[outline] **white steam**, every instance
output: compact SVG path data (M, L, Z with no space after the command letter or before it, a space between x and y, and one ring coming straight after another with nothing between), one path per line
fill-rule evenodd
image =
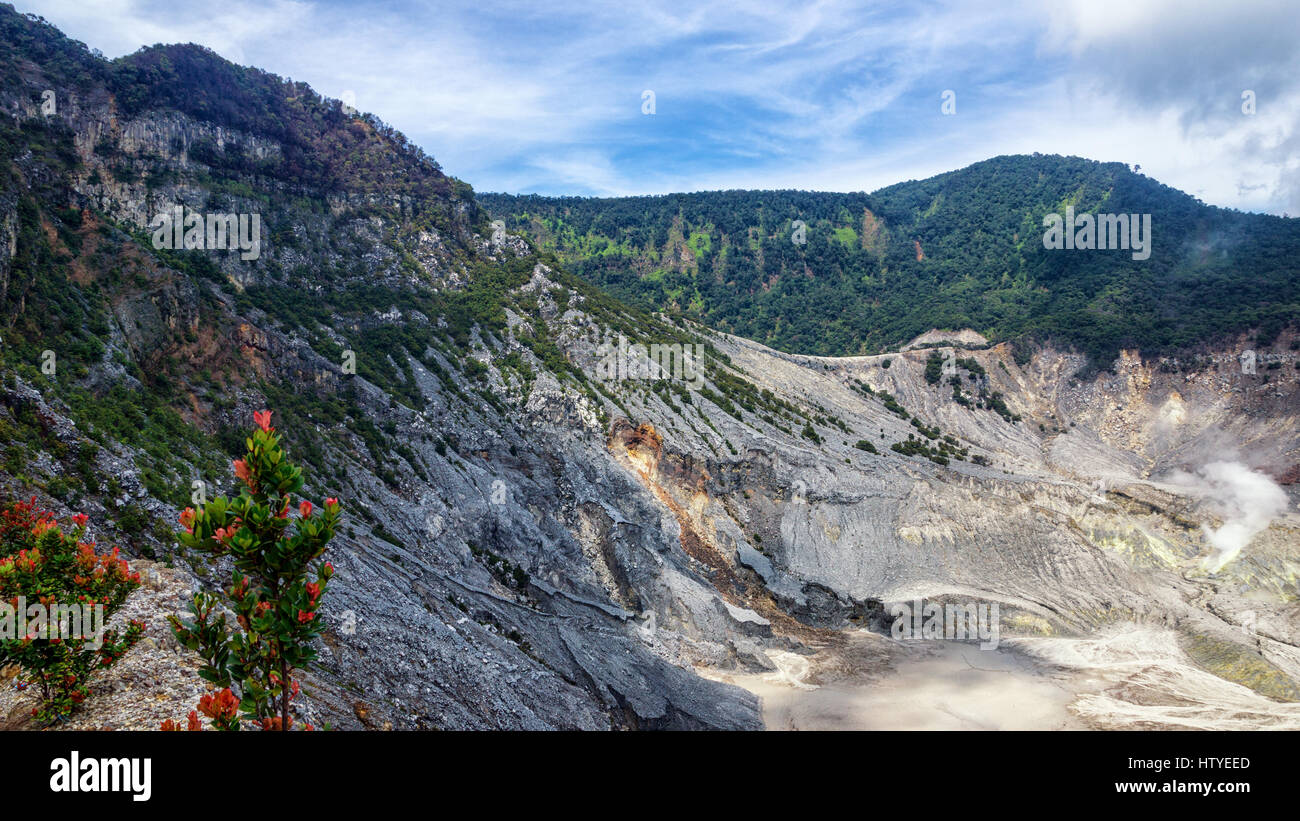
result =
M1238 556L1255 536L1267 528L1272 520L1288 508L1288 498L1284 490L1266 475L1237 462L1220 461L1207 464L1193 473L1178 471L1170 477L1173 482L1182 486L1195 495L1211 500L1225 523L1217 529L1202 525L1206 539L1215 550L1204 562L1205 569L1212 573L1217 572Z

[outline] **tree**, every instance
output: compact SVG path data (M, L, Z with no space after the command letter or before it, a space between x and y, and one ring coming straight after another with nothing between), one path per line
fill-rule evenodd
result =
M199 674L223 690L205 697L198 707L218 730L240 730L242 717L267 730L291 730L290 704L301 690L293 672L312 661L316 654L311 644L320 633L320 605L334 571L332 564L320 561L340 519L338 499L328 498L319 514L308 500L300 500L291 526L293 499L303 485L302 471L287 460L278 434L270 424L271 411L254 413L257 428L246 441L246 456L234 462L235 475L245 485L238 498L217 497L198 510L189 507L181 513L181 544L216 557L229 557L235 566L231 586L224 591L227 603L236 616L237 628L228 624L220 596L199 591L190 606L192 621L169 617L176 637L206 660ZM197 716L191 712L190 726L197 729Z

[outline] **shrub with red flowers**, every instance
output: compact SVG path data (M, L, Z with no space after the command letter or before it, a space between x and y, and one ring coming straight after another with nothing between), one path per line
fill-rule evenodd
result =
M83 514L74 515L70 532L64 533L50 512L38 509L34 499L13 503L0 510L0 619L11 621L0 630L0 664L17 663L20 668L19 687L39 686L40 704L32 713L41 725L64 720L90 695L89 682L95 672L111 667L141 638L145 624L132 620L124 631L105 629L98 639L90 633L95 626L89 616L100 605L105 623L140 584L140 578L119 555L116 547L108 555L96 554L94 543L83 542L88 518ZM27 635L15 635L13 627L27 623L26 610L33 605L47 614L58 614L64 608L74 608L83 615L76 637L63 635L76 623L48 618L27 624Z
M200 675L221 690L203 697L198 709L217 730L238 730L244 722L266 729L291 729L290 705L301 689L293 673L316 657L311 644L321 630L319 609L334 568L321 558L339 523L340 507L337 499L328 499L319 511L307 500L293 501L303 484L302 471L287 460L278 435L270 423L270 410L253 414L257 427L246 441L246 456L234 462L235 474L245 486L237 498L217 497L199 509L187 508L181 515L181 544L217 557L228 556L234 564L232 584L223 592L237 623L229 624L218 595L199 592L190 606L192 621L169 617L178 640L205 659ZM190 713L189 729L200 729L197 714ZM163 729L179 729L177 722L167 722Z

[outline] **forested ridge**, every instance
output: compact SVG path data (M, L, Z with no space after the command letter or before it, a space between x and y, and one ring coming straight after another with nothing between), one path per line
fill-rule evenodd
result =
M478 194L478 202L512 231L521 231L568 262L571 269L621 298L644 307L682 312L718 328L791 352L837 355L886 352L929 329L973 328L995 341L1049 342L1086 352L1096 365L1106 365L1121 348L1134 347L1149 355L1192 349L1243 331L1256 332L1262 345L1300 316L1300 224L1298 220L1215 208L1118 163L1039 154L998 157L925 180L903 182L869 194L796 191L724 191L622 198L549 197ZM1043 248L1043 216L1068 208L1083 213L1152 214L1151 258L1137 261L1129 250L1055 251ZM807 225L797 243L798 220Z

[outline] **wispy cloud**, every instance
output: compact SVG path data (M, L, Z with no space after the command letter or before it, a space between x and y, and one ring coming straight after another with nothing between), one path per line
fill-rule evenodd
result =
M199 42L233 60L309 82L325 95L354 91L359 106L391 122L477 189L594 194L649 193L724 187L790 187L859 191L947 170L998 154L1041 150L1142 164L1144 172L1213 203L1252 210L1300 212L1300 55L1294 13L1282 0L1226 4L1161 0L1062 0L1046 5L1026 1L996 10L964 0L885 6L876 2L644 2L623 7L603 2L574 2L560 8L527 2L317 2L277 0L185 6L151 0L18 2L112 57L155 42ZM940 114L940 93L956 92L957 114ZM648 88L656 93L656 114L641 114L641 93ZM1241 113L1241 93L1255 91L1256 114Z

